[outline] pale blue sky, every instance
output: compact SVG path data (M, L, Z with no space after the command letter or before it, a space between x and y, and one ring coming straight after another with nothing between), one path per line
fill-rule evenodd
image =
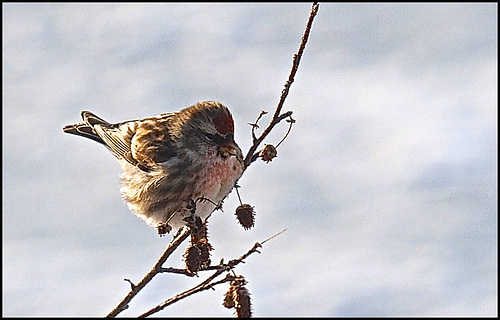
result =
M497 316L498 240L497 135L498 123L497 4L359 4L322 3L302 62L283 111L292 110L297 123L272 163L255 162L240 180L242 198L256 207L256 228L244 232L232 215L238 199L231 193L222 212L215 213L210 220L213 261L238 257L254 244L287 227L289 231L265 244L261 255L254 255L235 270L247 278L256 316ZM178 110L202 100L219 100L231 108L236 124L236 140L245 152L251 144L250 126L261 110L274 111L310 11L310 3L162 4L57 4L3 3L3 316L103 316L113 308L130 289L124 278L137 282L147 271L170 239L160 237L129 211L119 195L119 164L105 148L89 140L63 134L62 126L78 121L81 110L90 110L112 122L138 118ZM134 299L123 316L135 316L201 280L162 274ZM232 316L232 312L221 305L226 286L195 295L158 314L162 316ZM288 128L284 123L266 143L277 143ZM180 252L168 265L182 267Z

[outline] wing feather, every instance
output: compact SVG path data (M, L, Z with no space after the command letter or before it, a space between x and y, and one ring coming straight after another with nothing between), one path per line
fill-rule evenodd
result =
M137 166L144 171L149 171L160 163L164 162L177 155L175 148L175 139L168 130L170 118L174 113L166 113L153 117L140 120L135 120L112 124L88 111L81 112L83 122L65 126L62 131L85 137L101 143L109 149L115 157L125 160L132 165Z

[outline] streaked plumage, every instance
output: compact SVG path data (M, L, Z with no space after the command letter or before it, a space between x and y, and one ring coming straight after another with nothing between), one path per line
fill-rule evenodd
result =
M89 138L104 145L118 158L123 170L121 192L130 209L150 225L156 228L159 224L167 223L175 229L183 224L183 219L188 213L184 208L189 201L204 197L211 201L197 201L195 214L205 219L215 208L218 203L227 196L243 172L243 163L241 150L234 141L234 123L229 110L219 102L204 101L175 113L166 113L145 119L128 121L112 124L88 111L81 112L83 122L65 126L64 132Z

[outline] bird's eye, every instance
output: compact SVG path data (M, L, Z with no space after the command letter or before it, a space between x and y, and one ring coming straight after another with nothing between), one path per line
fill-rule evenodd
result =
M222 134L217 134L205 133L204 134L207 138L210 141L217 145L226 145L232 142L233 140L233 136L232 134L228 134L224 136L220 135Z
M225 140L226 139L219 134L217 134L205 133L205 135L208 139L214 143L220 145L218 144L223 144Z

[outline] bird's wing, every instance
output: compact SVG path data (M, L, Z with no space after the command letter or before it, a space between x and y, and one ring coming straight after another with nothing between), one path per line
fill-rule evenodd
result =
M64 132L81 136L91 139L100 143L107 147L117 158L125 160L132 165L137 166L144 171L149 171L160 163L164 162L177 155L174 146L174 139L168 129L170 124L172 113L165 113L158 116L140 120L135 120L112 124L88 111L81 112L83 122L65 126L63 129Z
M138 124L131 142L131 151L134 158L138 161L140 165L146 168L150 168L168 160L177 155L175 144L175 138L171 135L170 126L170 114L160 116L143 120Z
M137 160L133 157L131 150L131 140L134 134L134 127L137 125L133 122L127 122L119 125L113 125L109 126L104 124L97 124L93 126L93 128L97 134L105 143L108 148L117 158L121 158L133 165L137 165L138 164Z

